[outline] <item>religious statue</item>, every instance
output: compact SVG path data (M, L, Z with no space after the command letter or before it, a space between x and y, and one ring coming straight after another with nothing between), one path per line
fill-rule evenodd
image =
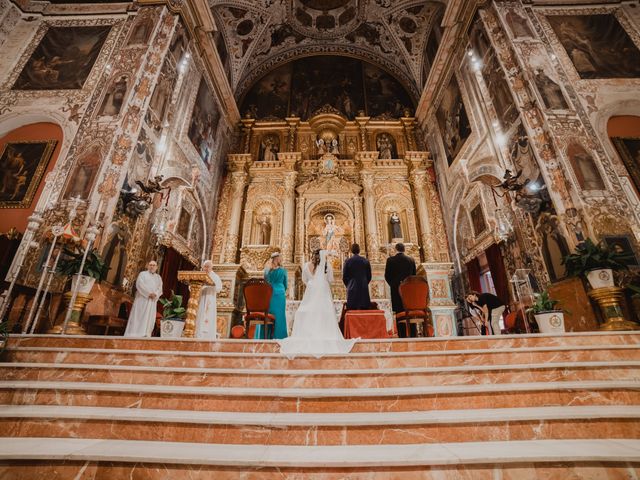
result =
M270 245L271 228L270 217L266 215L260 219L258 223L260 228L259 231L259 244L264 245Z
M331 250L338 251L340 245L340 241L339 235L341 232L341 228L335 224L335 218L333 214L328 214L324 217L325 221L325 226L322 233L324 240L326 250Z
M389 220L391 230L391 234L392 239L399 239L403 238L401 224L401 220L397 212L393 211L391 214Z
M316 144L319 156L325 155L323 154L327 153L327 150L324 139L321 138L316 141Z
M392 148L393 150L392 140L389 134L385 133L379 134L376 141L379 154L379 159L393 159Z
M261 147L260 161L272 162L277 160L278 144L277 138L271 135L262 138Z
M330 148L330 153L336 155L340 154L339 148L339 144L338 139L336 139L334 138L331 143Z

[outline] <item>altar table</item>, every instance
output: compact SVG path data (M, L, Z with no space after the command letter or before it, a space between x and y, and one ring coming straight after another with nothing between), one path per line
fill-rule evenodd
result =
M388 332L394 331L394 319L391 308L391 303L389 299L376 299L371 301L377 304L379 310L383 310L386 323L386 328ZM286 316L288 331L290 335L293 327L295 315L301 301L295 300L287 300L286 305ZM336 321L339 321L345 301L341 300L334 300L333 302L336 315Z
M386 325L385 311L381 310L350 310L345 313L344 330L344 338L378 339L389 338L389 330Z

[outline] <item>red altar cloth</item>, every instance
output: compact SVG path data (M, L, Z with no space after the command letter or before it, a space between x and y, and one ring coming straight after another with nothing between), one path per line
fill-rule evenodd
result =
M344 334L345 338L357 338L368 339L389 338L390 336L386 329L386 320L383 310L348 310L345 315L345 319Z

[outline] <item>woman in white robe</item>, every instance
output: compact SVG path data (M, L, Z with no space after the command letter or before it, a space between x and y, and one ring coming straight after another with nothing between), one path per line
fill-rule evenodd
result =
M222 283L220 277L212 271L213 262L208 260L203 263L203 271L209 275L214 284L213 286L206 286L202 288L196 320L196 328L195 337L199 339L215 340L217 336L217 293L222 290Z
M157 263L152 260L147 264L147 270L140 273L136 281L136 293L135 298L124 335L126 337L150 337L156 322L157 303L159 298L162 294L162 278L156 273L157 267Z

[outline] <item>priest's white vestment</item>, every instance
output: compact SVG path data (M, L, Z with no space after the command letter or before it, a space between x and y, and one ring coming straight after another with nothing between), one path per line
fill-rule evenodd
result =
M222 290L222 283L220 277L211 270L208 274L214 283L212 286L206 286L202 288L196 320L196 326L195 337L201 339L216 340L217 324L217 293Z
M152 333L156 320L157 304L158 300L162 294L162 278L158 274L147 271L143 271L138 276L136 283L136 294L125 332L124 337L150 337ZM156 299L150 298L150 294L156 294Z

